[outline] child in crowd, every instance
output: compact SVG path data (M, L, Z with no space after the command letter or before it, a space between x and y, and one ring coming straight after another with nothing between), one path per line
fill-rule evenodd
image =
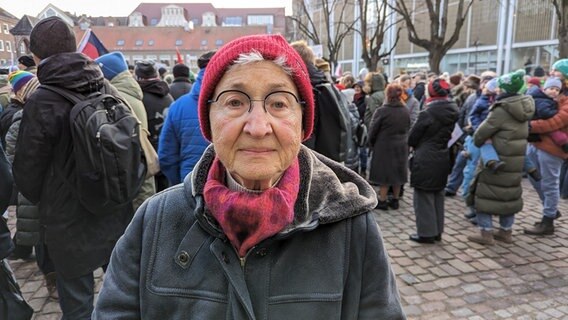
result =
M532 96L535 102L535 113L532 120L542 120L549 119L558 113L558 104L555 99L557 98L561 91L562 83L559 78L549 78L545 83L542 90L536 88L532 88L526 93L531 96ZM568 152L568 134L560 130L556 130L548 134L555 144L562 148L563 152ZM531 134L529 137L529 141L540 141L539 136L535 134Z

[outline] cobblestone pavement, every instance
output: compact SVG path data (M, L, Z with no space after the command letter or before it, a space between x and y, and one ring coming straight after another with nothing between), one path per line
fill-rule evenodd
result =
M568 319L568 230L565 226L568 214L568 202L562 199L559 209L565 214L556 224L555 236L539 237L523 235L522 230L540 219L541 206L537 196L528 182L524 181L524 210L517 215L513 233L514 244L506 244L499 242L494 246L487 247L466 241L468 235L479 231L462 217L466 210L460 197L447 198L445 231L442 242L438 244L418 244L408 240L408 235L415 231L414 216L412 205L412 190L408 187L398 211L376 211L376 217L381 229L397 278L403 305L409 319L470 319ZM12 266L26 299L36 311L34 319L60 319L59 303L48 298L42 276L34 262L12 261ZM96 272L97 293L101 285L102 270ZM9 227L14 228L14 212L10 211Z

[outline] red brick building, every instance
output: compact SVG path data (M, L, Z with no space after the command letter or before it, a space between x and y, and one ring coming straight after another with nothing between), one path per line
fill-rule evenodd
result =
M12 59L15 60L19 57L20 53L16 46L14 36L11 35L9 31L11 29L17 24L18 18L1 8L0 9L0 66L12 65Z

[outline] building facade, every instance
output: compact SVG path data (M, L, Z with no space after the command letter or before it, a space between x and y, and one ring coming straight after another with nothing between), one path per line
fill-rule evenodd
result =
M441 70L451 73L461 71L467 74L491 70L502 73L526 67L533 68L538 65L548 70L553 62L558 59L557 20L551 0L519 0L485 1L475 0L461 30L459 39L441 62ZM405 22L399 22L396 28L391 28L387 35L383 48L390 48L398 29L400 29L400 39L390 57L383 67L391 75L429 69L427 51L409 42ZM348 70L357 73L365 64L353 57L360 57L362 41L359 36L348 35L345 39L338 59L344 71ZM430 23L425 2L420 0L404 0L413 13L412 19L420 36L426 37L430 31ZM300 12L301 2L305 2L310 11L309 15L313 20L316 28L322 28L326 26L324 17L320 14L322 0L294 0L293 12ZM447 39L453 30L458 4L457 0L449 0ZM361 14L355 6L346 6L350 13L344 16L355 19ZM305 37L290 28L288 34L291 40ZM386 13L392 23L398 20L396 14ZM323 56L328 55L324 43L323 48ZM395 5L397 0L389 0L391 5ZM367 21L372 22L375 18L368 16ZM347 18L343 23L350 23ZM336 4L336 8L343 7Z
M19 19L0 7L0 66L8 66L12 65L13 61L17 60L20 54L14 36L10 35L10 31L17 23Z

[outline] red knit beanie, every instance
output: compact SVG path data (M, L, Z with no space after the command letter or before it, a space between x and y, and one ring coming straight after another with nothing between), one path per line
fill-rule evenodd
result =
M441 97L445 97L449 95L450 93L450 88L448 83L443 79L434 79L436 80L430 82L428 86L428 92L430 97L434 98Z
M274 60L281 56L285 57L285 65L292 70L292 79L296 86L300 96L299 99L305 102L303 114L303 119L304 139L308 139L312 133L314 117L314 102L312 88L307 68L299 55L286 41L281 35L253 35L238 38L226 44L217 51L210 60L206 68L205 74L202 82L198 105L198 112L201 130L203 135L207 140L211 141L211 128L209 118L209 104L206 102L211 99L217 85L230 65L238 58L240 54L247 54L254 50L260 53L267 60Z

